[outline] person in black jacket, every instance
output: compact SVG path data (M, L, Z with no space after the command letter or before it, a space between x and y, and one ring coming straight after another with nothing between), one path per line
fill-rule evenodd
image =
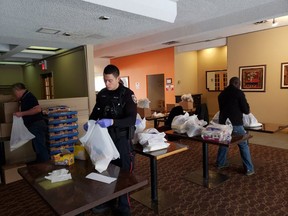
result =
M109 65L105 67L103 74L106 87L97 94L96 103L90 116L89 119L96 120L96 123L102 127L107 129L120 155L120 159L117 159L111 162L125 170L132 172L134 164L134 154L132 148L132 143L131 141L134 136L137 111L137 100L132 90L126 87L121 83L119 75L120 75L119 69L114 65ZM118 197L118 215L130 215L130 203L128 194ZM98 213L102 206L92 209L93 213ZM101 209L105 209L105 204L103 208Z
M233 133L244 135L246 132L243 126L243 114L250 114L250 108L248 103L244 94L240 89L240 81L238 77L232 77L229 82L229 86L226 88L219 94L218 99L220 113L219 114L219 123L224 125L228 117L233 126ZM239 149L246 175L250 175L254 174L254 167L252 162L248 142L244 141L238 144ZM226 160L227 155L228 151L228 147L224 146L219 146L216 164L219 169L223 168L228 166L228 162Z

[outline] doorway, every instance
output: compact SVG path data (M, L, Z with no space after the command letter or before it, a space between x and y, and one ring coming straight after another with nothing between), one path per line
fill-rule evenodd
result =
M50 73L46 73L39 75L41 76L42 84L42 99L53 99L54 97L54 89L53 76L52 72L48 72Z
M147 96L150 101L151 101L150 106L151 110L159 112L164 111L165 105L165 101L164 82L164 74L158 74L156 75L147 75Z

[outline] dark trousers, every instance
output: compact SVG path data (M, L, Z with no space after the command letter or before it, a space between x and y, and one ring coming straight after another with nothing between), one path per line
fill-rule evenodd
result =
M46 143L47 127L47 126L44 120L40 120L42 121L37 121L32 123L28 128L27 126L28 130L36 137L33 139L32 140L32 144L34 151L36 154L36 161L38 162L42 162L50 160L50 158L48 148Z
M120 158L112 161L111 163L115 165L120 167L122 169L132 172L134 168L134 154L133 152L131 140L127 139L127 137L126 136L122 136L115 140L114 139L114 143L120 155ZM129 194L124 194L118 198L118 207L121 212L125 212L130 211L130 199Z

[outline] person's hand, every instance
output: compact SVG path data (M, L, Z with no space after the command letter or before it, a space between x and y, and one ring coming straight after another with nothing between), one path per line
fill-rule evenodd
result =
M23 116L22 112L17 112L13 113L13 114L18 117L22 117Z
M88 122L87 122L83 125L83 128L86 132L88 129Z
M96 123L100 125L102 128L106 128L112 125L113 123L113 119L107 119L103 118L105 119L98 120Z
M141 123L141 119L136 119L135 124L136 126L140 124Z

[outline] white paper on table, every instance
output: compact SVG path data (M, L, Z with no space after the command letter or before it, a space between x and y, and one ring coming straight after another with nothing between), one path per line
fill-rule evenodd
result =
M109 184L117 179L118 178L109 177L96 173L93 172L89 174L86 177L86 178L102 182Z

